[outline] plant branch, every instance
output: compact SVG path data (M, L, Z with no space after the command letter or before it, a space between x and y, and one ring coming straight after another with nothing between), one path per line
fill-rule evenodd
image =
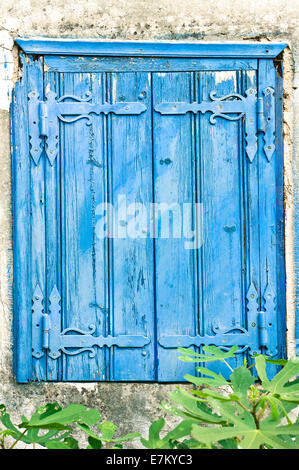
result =
M18 437L15 441L9 448L9 449L13 449L14 447L21 439L25 434L27 431L27 429L25 429Z
M232 372L233 372L233 368L226 362L227 361L223 359L223 361Z
M239 405L246 411L252 414L252 411L250 410L238 400L235 400L235 402Z

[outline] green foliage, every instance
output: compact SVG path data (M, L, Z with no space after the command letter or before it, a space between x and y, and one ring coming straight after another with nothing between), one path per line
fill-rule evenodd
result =
M19 440L27 444L32 444L34 447L36 443L44 447L47 442L58 441L67 437L72 429L60 423L50 423L53 425L39 427L34 425L31 420L37 413L42 414L48 411L53 413L60 411L61 407L56 403L37 409L29 421L25 416L22 416L22 423L19 425L14 425L11 420L10 415L8 414L4 405L0 405L0 421L5 429L0 431L1 433L1 447L5 449L5 438L9 436L15 441L8 448L13 448ZM40 430L49 430L46 432L40 433ZM24 428L24 430L20 432L20 428ZM67 432L60 432L65 430Z
M238 346L233 347L225 353L215 346L205 346L201 355L190 349L178 348L183 355L179 358L186 362L206 362L220 361L227 365L232 372L228 380L205 367L196 367L201 377L195 377L188 374L184 378L197 387L190 392L179 388L169 394L173 403L162 403L161 407L164 411L183 418L183 422L161 439L160 432L164 425L164 420L159 420L151 425L148 442L141 438L142 445L149 448L201 448L256 449L268 448L279 449L298 449L299 422L293 422L290 417L290 412L299 405L299 380L294 379L299 372L299 358L292 358L288 360L272 360L263 355L255 355L255 364L249 367L245 365L233 370L227 360L234 357ZM283 366L272 380L267 379L266 366L267 362ZM258 376L256 377L250 372L254 366ZM180 438L187 435L191 438L180 442ZM185 429L186 433L182 434L180 429Z
M149 429L149 433L148 440L141 438L141 442L146 448L153 449L171 449L177 447L177 439L190 435L192 427L192 421L183 421L171 431L162 438L160 438L160 434L165 424L165 420L162 418L157 420L152 423Z
M299 421L291 418L291 413L299 404L299 380L295 378L299 373L299 358L273 360L263 355L254 356L255 363L249 367L245 364L233 369L229 359L234 358L237 350L236 346L225 352L214 346L205 346L201 355L192 350L179 348L181 361L205 363L220 361L228 367L231 372L228 380L220 373L216 373L203 365L196 368L201 377L196 377L189 374L185 376L186 380L195 387L192 391L185 390L179 387L170 393L171 403L163 402L159 408L182 419L173 430L165 432L165 420L161 418L153 422L149 429L148 438L140 438L142 445L150 449L197 449L201 448L224 449L298 449ZM19 441L29 445L38 445L52 449L79 449L78 441L70 434L74 431L83 431L87 438L87 448L99 450L104 448L121 449L123 444L140 436L137 431L117 438L117 426L109 421L102 421L99 412L79 404L71 404L63 408L57 403L51 403L36 409L30 418L23 416L19 425L13 423L4 405L0 405L0 419L3 429L0 429L0 448L14 448ZM278 365L282 368L271 381L268 377L266 370L267 363ZM254 376L252 370L257 371Z
M127 434L123 436L119 437L115 437L115 433L117 428L118 427L111 422L108 421L100 423L97 423L97 427L100 432L99 436L85 423L78 423L78 427L88 435L88 440L89 444L87 448L92 449L98 449L102 448L104 442L106 448L123 448L121 443L132 440L140 436L140 434L136 432Z
M121 448L120 443L131 440L139 436L139 433L133 433L117 438L115 436L117 426L108 421L100 423L101 417L98 411L93 409L88 409L84 406L79 404L71 404L63 409L58 403L51 403L39 408L32 414L30 420L23 416L20 425L14 425L4 405L0 405L0 421L5 429L0 430L0 448L13 448L20 441L34 446L38 444L49 449L79 449L78 441L70 435L76 426L86 434L88 435L88 449L100 449L104 447ZM95 434L92 429L95 425L100 432L100 435ZM6 438L13 439L13 443L6 446Z

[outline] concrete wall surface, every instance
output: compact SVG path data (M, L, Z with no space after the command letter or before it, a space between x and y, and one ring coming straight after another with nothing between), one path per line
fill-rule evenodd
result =
M290 44L284 53L284 131L285 225L287 285L288 343L289 354L294 355L294 305L295 293L294 240L294 211L293 194L299 187L299 177L296 171L296 151L299 147L299 132L295 120L299 113L298 70L299 57L298 30L298 2L294 0L188 0L89 0L3 0L0 5L0 267L0 403L4 403L15 418L22 413L28 415L36 407L51 401L57 401L63 405L75 402L98 408L104 418L114 421L122 432L140 431L144 435L153 419L166 415L156 406L163 400L167 399L168 393L176 385L114 383L92 384L61 383L17 385L12 370L12 251L10 124L9 107L13 85L19 78L17 50L13 40L18 37L96 38L138 40L227 41L285 41ZM167 421L170 427L176 420L168 416Z

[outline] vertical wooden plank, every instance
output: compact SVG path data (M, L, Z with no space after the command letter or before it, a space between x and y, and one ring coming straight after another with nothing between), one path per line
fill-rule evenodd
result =
M152 198L152 156L151 133L151 78L149 73L111 73L111 91L110 97L112 102L127 101L140 101L146 105L146 111L139 115L123 116L111 115L111 138L110 173L110 190L109 201L119 215L120 224L119 229L125 228L126 235L121 235L110 241L110 274L109 281L111 285L110 310L112 317L111 332L112 336L125 335L140 335L148 338L149 343L142 348L112 348L111 380L154 380L155 354L153 333L154 329L153 244L149 234L147 217L142 223L142 210L148 212ZM122 206L127 207L127 214L118 211ZM134 215L139 211L135 226Z
M286 284L285 261L285 254L284 231L285 227L284 220L284 177L283 170L284 166L283 141L283 66L282 61L277 61L276 74L275 105L275 113L276 125L275 129L276 139L276 202L277 206L276 213L277 239L277 275L278 283L277 287L278 323L278 332L281 332L278 336L278 355L283 358L287 358L286 333ZM297 319L297 330L299 326L299 319ZM295 231L298 235L298 231L295 225ZM294 337L299 338L299 335Z
M195 170L193 142L193 122L191 114L162 116L155 111L153 118L154 162L154 199L156 206L155 220L156 224L155 254L156 262L156 295L158 358L159 365L158 376L158 381L182 381L185 374L194 372L194 365L179 361L176 350L163 348L159 343L159 337L173 335L189 335L194 336L196 332L197 314L196 269L196 250L186 249L186 242L191 241L185 239L182 226L184 203L191 204L195 202ZM193 73L153 73L153 98L154 106L160 102L175 101L192 101L193 79ZM170 238L162 238L163 220L167 223L171 218L170 213L164 212L162 218L158 210L158 204L168 204L177 221L177 225L170 223Z
M30 280L31 260L29 255L30 251L30 225L28 221L30 217L30 174L30 160L28 130L28 112L27 105L28 101L27 76L27 68L29 64L24 56L20 56L23 67L23 75L21 81L16 83L13 93L11 109L12 115L12 198L13 220L13 259L14 279L13 283L14 301L14 320L13 324L14 340L14 368L17 382L27 382L32 380L32 361L31 322L32 290Z
M249 289L253 288L257 292L259 288L260 280L259 253L259 233L257 229L257 222L259 218L258 191L258 167L259 155L257 153L252 161L249 160L245 150L245 131L244 125L240 127L239 145L242 153L243 169L242 179L243 183L243 196L245 233L244 244L244 273L245 279L244 300L249 295L254 295L254 291L249 294ZM248 308L258 308L258 303L250 302L251 298L245 301L244 310L244 327L249 330L253 340L258 344L258 319L255 317L253 322ZM257 73L254 71L240 73L238 83L241 94L245 95L246 89L253 88L257 89ZM259 351L251 350L246 352L246 358L250 362L250 355Z
M97 320L97 334L105 336L108 332L107 326L109 319L108 274L109 270L108 265L108 239L103 239L98 237L97 228L99 221L99 205L107 201L107 172L108 170L106 133L107 117L102 114L93 118L93 124L90 128L89 137L89 157L88 164L90 168L91 220L92 218L92 238L93 288L93 298L90 307L93 307ZM94 103L104 103L106 100L106 78L104 73L99 74L91 74L91 89ZM108 348L98 348L97 355L97 367L99 371L100 380L109 380L109 352Z
M49 298L55 286L61 294L61 235L60 230L61 224L60 215L60 168L61 152L60 145L63 140L63 136L60 128L58 149L58 153L52 166L45 155L45 198L44 202L45 208L46 240L46 272L47 276L46 281L45 303L48 313L50 305ZM61 358L55 359L51 359L48 355L47 360L47 381L61 380L62 376L62 362ZM51 72L45 72L44 87L45 92L49 89L55 92L59 97L59 74Z
M64 146L62 156L61 169L62 243L62 278L63 286L62 290L63 328L78 328L87 335L90 331L91 324L96 326L95 335L103 334L102 310L105 305L103 282L103 275L104 269L102 251L103 240L99 240L95 237L96 221L95 215L96 205L102 201L103 193L103 171L104 165L101 146L95 148L95 129L102 124L94 118L92 124L87 127L85 119L64 125ZM91 351L84 351L77 355L64 355L63 374L64 380L79 380L83 381L104 380L104 368L102 352L96 347L94 357ZM64 74L61 83L61 94L73 95L81 98L85 97L87 92L92 92L93 83L89 74ZM100 139L98 131L96 139ZM96 85L97 91L100 86Z
M200 116L200 147L201 195L203 206L203 241L201 263L201 274L202 284L201 293L204 322L204 334L214 335L243 326L245 306L244 279L244 228L243 215L244 207L242 181L243 154L239 147L239 122L233 122L220 118L216 119L215 125L211 125L209 113ZM200 83L200 100L209 100L210 93L215 90L217 97L237 92L237 74L234 70L223 72L200 72L198 76ZM211 368L215 368L224 373L220 364L212 365ZM237 365L240 359L237 358L233 366Z
M270 286L274 293L275 297L275 303L274 322L268 319L267 325L268 335L271 351L268 351L276 356L281 356L282 353L283 337L285 337L285 326L282 327L283 322L282 320L285 316L284 304L278 296L278 286L281 281L281 277L279 277L278 252L279 248L278 243L279 238L278 229L281 212L277 204L277 197L281 200L281 196L276 193L282 190L277 188L277 172L281 172L281 154L277 153L277 148L270 161L266 157L264 150L263 134L259 136L259 226L260 248L260 285L261 307L264 308L264 295L266 287ZM263 59L259 61L259 96L263 97L267 87L271 87L276 89L276 71L272 60ZM275 374L276 367L269 366L269 375ZM263 351L267 354L267 350ZM279 177L281 180L281 173Z
M30 173L31 175L30 184L31 204L30 208L31 244L31 281L32 295L38 284L45 299L46 281L45 239L45 157L45 152L43 152L39 162L37 166L31 157ZM28 68L27 81L28 92L36 91L41 101L44 98L43 89L43 63L42 58L31 60ZM46 370L47 362L46 354L40 359L33 359L33 374L34 380L41 381L46 380L47 376ZM39 325L40 331L43 325ZM44 311L46 311L45 304L44 305Z

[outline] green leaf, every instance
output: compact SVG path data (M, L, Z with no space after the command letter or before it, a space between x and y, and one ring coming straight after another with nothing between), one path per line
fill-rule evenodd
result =
M229 395L227 396L223 395L223 394L211 389L206 389L206 388L201 391L206 395L207 398L210 397L214 398L221 401L230 401L236 397L234 396Z
M6 408L4 407L1 412L0 419L1 423L9 430L13 433L12 435L16 440L21 434L21 432L15 427L11 421L10 416L7 412L6 414Z
M198 422L198 416L196 416L189 412L176 407L175 406L171 404L166 402L162 402L158 407L169 413L174 415L179 416L185 419L192 420L194 420L194 422Z
M235 357L234 353L238 350L238 346L237 345L230 347L229 351L223 351L219 348L215 346L204 346L202 350L214 356L214 360L225 360L229 358Z
M72 437L68 437L66 438L65 438L63 442L71 449L79 449L78 441Z
M189 374L186 374L184 377L186 380L198 386L203 385L201 384L214 386L216 387L218 386L229 385L229 384L222 375L221 373L218 374L204 367L197 367L198 372L212 378L200 377L196 377Z
M213 427L209 428L197 425L193 425L191 434L195 439L209 446L224 439L233 439L240 438L239 446L244 449L257 449L264 445L279 449L294 448L298 448L297 443L290 444L279 436L286 435L299 434L299 429L297 425L287 426L277 426L277 423L269 420L261 422L258 430L256 424L251 414L245 411L240 416L236 412L236 407L230 403L217 401L217 408L226 419L230 426L222 427Z
M169 449L173 448L175 444L172 442L183 437L190 435L191 430L192 422L187 420L182 422L162 438L160 438L160 433L165 424L165 420L162 418L153 422L149 429L149 436L148 440L141 438L140 440L144 447L151 449Z
M102 440L106 441L110 441L112 439L117 428L117 426L111 422L107 421L99 424L98 423L98 427L102 434Z
M111 439L110 441L105 441L108 442L117 443L129 441L141 436L139 432L132 432L118 438Z
M109 443L116 443L128 441L140 436L140 433L136 432L127 434L123 436L113 438L115 431L117 427L112 422L106 421L106 422L98 424L98 427L102 435L100 436L96 435L86 424L77 422L78 427L86 433L91 438Z
M255 381L255 379L247 368L243 366L239 367L237 367L230 376L230 379L232 387L235 393L240 395L241 401L246 403L248 402L247 397L247 393L249 388Z
M201 357L203 355L201 354L200 354L194 351L193 349L189 348L183 348L179 347L178 350L179 352L187 354L193 356L197 357Z
M89 436L88 438L89 446L86 448L91 449L101 449L102 447L102 443L100 439L96 439L93 437Z
M223 449L236 449L238 448L236 443L234 439L226 439L222 440L219 440L219 443Z
M100 420L101 422L101 416L99 412L97 410L93 409L88 409L90 410L85 410L82 414L79 421L82 423L89 425L92 425L98 423Z
M45 443L45 447L47 447L49 449L70 449L70 447L66 444L62 442L58 441L54 441L52 440L50 441Z
M28 443L36 443L42 446L45 446L45 443L50 441L60 441L66 438L70 433L70 431L65 432L61 434L60 431L53 430L49 430L46 434L39 435L39 429L35 428L34 429L30 429L27 434L25 442ZM30 436L29 433L33 433Z
M49 403L44 406L37 408L31 419L37 415L42 415L43 417L43 419L45 419L54 415L59 411L62 410L62 407L56 402L52 403ZM26 418L22 420L25 422L23 423L28 422L28 420L25 416L24 418Z
M299 358L292 358L288 360L286 364L271 381L267 378L265 370L265 366L266 360L265 356L260 355L256 357L256 368L263 385L264 389L277 397L280 397L282 400L297 403L299 403L299 381L295 380L291 381L299 372Z
M160 437L160 433L163 428L165 424L165 419L161 418L152 423L149 429L149 433L148 440L147 440L143 438L140 439L142 444L147 448L152 449L160 448L159 445L161 441Z
M282 395L286 394L289 396L293 396L294 400L299 400L299 386L297 382L297 384L293 384L289 382L292 379L299 373L299 357L289 359L287 363L278 374L274 377L270 383L267 388L272 394L277 394Z
M196 440L193 438L189 438L191 439L185 439L181 442L177 442L177 443L176 447L179 449L193 449L206 448L206 446L201 444Z
M204 346L203 351L208 354L201 354L195 353L192 349L178 348L179 352L185 353L184 355L179 357L180 360L187 362L203 362L220 361L224 361L229 358L235 357L235 353L238 349L238 346L234 345L229 351L223 351L219 348L215 346ZM192 356L194 358L188 358L188 356Z
M267 357L266 358L266 362L272 364L276 365L285 366L288 361L284 359L271 359Z
M21 437L21 441L27 444L34 444L36 443L40 445L44 446L46 442L52 439L59 440L64 438L68 436L71 432L66 432L60 435L60 431L56 429L55 430L51 430L47 433L39 435L39 428L37 427L35 428L27 428L27 433ZM10 431L13 438L16 439L20 437L22 433L12 424L9 414L3 411L3 413L0 417L0 420L5 427ZM24 420L28 418L23 416Z
M199 402L197 398L186 391L179 388L176 389L169 394L170 399L175 403L182 406L188 413L191 413L192 417L199 419L204 422L211 423L221 423L221 418L215 414L213 414L209 408L204 404Z
M269 386L269 382L270 383L266 373L266 357L263 355L258 355L256 356L255 357L255 366L259 377L261 381L263 386L266 388Z
M99 435L98 437L86 424L78 422L77 425L79 428L89 436L94 438L95 439L99 439Z
M166 435L163 439L163 441L167 441L177 439L190 435L191 430L192 426L192 421L186 420L180 423L172 430L168 433Z
M15 433L13 433L15 432L7 429L4 430L0 430L0 435L4 437L7 436L14 436Z
M68 437L63 440L64 441L50 440L45 442L45 447L47 447L49 449L79 449L78 442L77 440L71 437Z
M273 420L276 421L281 418L280 417L279 404L279 400L278 400L273 397L269 396L265 398L268 402L270 406L271 410L271 415Z
M55 423L43 424L41 423L39 426L38 424L30 425L29 422L27 423L21 423L18 427L27 429L28 430L36 428L41 429L49 430L64 431L64 430L68 431L72 431L72 428L69 426L63 425L59 423Z
M281 418L284 417L286 418L289 425L293 424L291 420L288 415L288 413L297 405L293 406L291 405L293 404L285 403L281 400L276 398L276 397L269 395L265 395L261 400L261 402L262 406L264 402L269 404L269 405L271 409L271 420L281 422ZM264 422L269 420L269 418L267 418Z
M49 404L44 407L38 408L29 421L23 422L18 426L21 428L25 428L30 429L36 427L42 429L69 430L73 429L66 425L80 420L84 421L85 420L93 422L95 418L98 418L98 414L94 409L92 413L87 412L85 406L78 404L72 404L63 409L57 404Z

